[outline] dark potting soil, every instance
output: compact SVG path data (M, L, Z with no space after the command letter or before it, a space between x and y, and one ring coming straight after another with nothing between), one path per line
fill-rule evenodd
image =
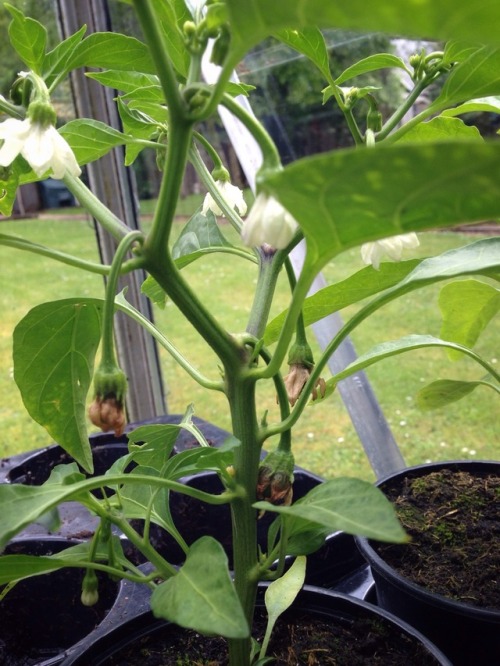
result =
M315 619L311 622L311 615L285 614L276 624L267 655L275 658L273 666L436 666L439 662L417 641L381 618L366 618L343 621ZM105 662L105 666L213 666L227 666L227 650L225 640L218 638L208 638L191 631L183 630L173 625L167 625L160 634L139 639L133 644ZM257 639L262 640L265 627L263 625Z
M404 545L372 544L381 557L403 576L430 591L480 608L500 610L500 477L492 474L473 475L465 471L447 469L414 478L405 477L403 487L399 481L396 486L387 481L381 488L393 503L403 525L411 537L411 542Z
M83 572L75 569L64 569L44 575L21 581L12 588L0 603L0 665L5 666L34 666L57 655L87 635L103 620L115 601L118 587L107 575L98 572L99 586L99 600L93 607L82 606L80 599ZM21 543L17 548L21 554L27 552ZM9 546L11 554L16 552L16 545Z

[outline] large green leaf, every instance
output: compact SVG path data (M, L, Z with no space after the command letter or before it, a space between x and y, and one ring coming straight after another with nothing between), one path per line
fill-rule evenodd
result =
M398 139L398 143L409 142L431 142L453 140L482 141L482 137L477 127L468 125L459 119L450 117L438 116L427 122L423 122L416 125Z
M420 260L409 260L400 262L383 262L379 270L375 270L372 266L368 266L341 281L323 288L311 296L305 299L302 311L304 324L308 326L331 314L391 287L397 284L412 271L418 264ZM274 343L279 337L288 311L283 311L270 322L266 328L264 339L266 346Z
M94 299L69 299L42 304L32 309L15 328L13 338L14 378L21 392L24 403L32 418L46 428L50 435L88 471L93 469L91 452L86 425L86 397L91 383L95 355L100 339L102 302Z
M33 576L48 573L64 567L66 563L48 557L24 555L5 555L0 557L0 586L12 581L16 581Z
M66 140L72 149L79 164L83 165L96 160L109 152L112 148L129 143L133 143L135 139L111 127L100 121L89 119L77 119L69 122L61 128L60 133Z
M206 215L202 214L200 210L196 212L186 225L172 248L172 255L178 268L182 268L193 261L207 253L213 252L216 249L228 248L232 247L221 232L217 224L217 221L213 213L209 210Z
M500 95L500 48L489 46L485 46L472 53L469 57L454 67L444 83L440 93L429 109L442 109L474 98Z
M338 373L327 382L327 386L334 385L343 379L380 361L386 358L422 348L435 347L440 347L446 349L451 349L459 353L467 355L475 360L488 370L494 371L489 364L468 348L462 345L437 338L430 335L409 335L400 339L381 343L377 345L367 352L359 356L354 362L350 364L342 371Z
M168 2L156 3L155 9L160 26L165 37L164 43L172 63L175 69L182 78L186 78L188 71L190 59L190 55L185 43L185 39L182 30L185 21L192 20L185 3L177 0L174 2Z
M497 193L500 180L500 145L496 143L462 142L442 142L434 144L382 145L376 148L341 150L302 159L267 177L261 186L278 198L298 221L307 239L306 266L318 271L329 260L341 251L368 241L408 232L444 227L460 223L500 217L500 198Z
M444 339L462 344L468 347L473 347L482 332L493 318L500 310L500 290L484 282L471 279L453 282L444 286L439 294L439 305L443 319L440 336ZM460 354L450 349L450 358L459 358Z
M257 502L254 506L259 510L272 511L294 517L295 516L323 526L332 531L342 530L350 534L361 535L382 541L401 542L406 541L406 535L398 521L392 505L378 488L365 481L353 478L339 477L320 484L291 506L277 506L264 501Z
M302 28L308 26L331 27L370 32L384 32L389 34L435 40L460 39L498 43L498 26L500 22L500 5L490 0L478 0L473 3L461 3L454 0L379 0L367 7L366 0L338 0L332 3L321 0L282 0L278 3L273 3L268 0L227 0L236 48L245 49L282 28Z
M88 72L87 76L98 81L102 84L125 93L133 91L140 88L158 84L159 80L157 76L152 74L146 74L141 72L113 70L106 70L101 72Z
M417 406L424 411L442 408L467 396L479 386L487 386L494 389L500 394L500 388L485 381L471 381L449 380L444 379L442 380L436 380L422 389L417 393L416 400Z
M483 112L500 114L500 97L488 97L484 98L473 99L453 108L444 110L441 115L446 117L455 116L468 113L472 113Z
M67 65L68 70L80 67L93 67L126 71L134 71L155 74L155 68L148 47L137 39L119 33L105 32L98 32L89 35L79 43Z
M154 591L151 598L151 607L155 616L174 622L181 626L191 628L201 633L219 635L229 638L246 638L249 634L249 628L229 573L227 557L221 545L213 537L206 536L201 538L191 546L185 563L176 575L158 586Z
M45 49L47 38L47 32L45 27L37 21L24 15L20 10L6 3L5 6L13 17L8 30L11 43L22 61L26 64L28 68L39 74L41 73L43 62L45 55Z
M285 29L276 33L275 37L311 60L318 68L324 76L327 81L330 80L330 76L329 55L324 38L320 30L316 27L309 27L300 31Z
M376 54L366 57L355 64L347 68L334 82L338 85L342 85L344 82L363 74L374 71L387 68L398 68L408 72L409 71L401 58L392 54L384 53Z
M71 60L73 54L78 45L84 37L86 30L86 26L83 26L80 30L58 44L53 50L46 54L43 64L43 72L46 84L49 88L57 78L59 81L68 71L68 64Z
M152 522L162 527L170 533L173 527L168 521L169 513L167 509L169 500L169 491L167 487L159 488L146 483L140 484L129 484L125 483L120 490L120 497L121 509L123 516L129 519L144 519L147 515ZM156 477L160 477L158 470L142 465L128 472L127 475L128 479L136 475Z

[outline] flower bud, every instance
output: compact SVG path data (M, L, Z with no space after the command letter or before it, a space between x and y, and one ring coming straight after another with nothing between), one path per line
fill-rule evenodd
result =
M96 372L94 379L95 398L89 409L89 417L92 423L100 428L105 432L114 431L116 436L123 434L126 423L126 419L124 411L123 402L127 387L127 382L126 377L122 370L116 366L111 366L104 368L101 365Z
M290 373L284 377L284 381L289 401L293 408L310 376L313 366L300 363L296 363L289 366ZM315 400L318 398L318 394L324 397L326 390L326 385L323 378L319 378L315 384L311 392L312 399Z
M401 261L404 248L414 249L419 246L419 241L417 235L412 232L407 234L399 235L377 241L365 243L361 247L361 256L364 263L368 265L371 264L377 270L379 270L381 259L386 255L394 261Z
M267 244L277 249L283 249L288 246L298 228L298 223L293 217L275 198L264 193L257 194L257 196L250 212L244 223L242 230L242 239L245 245L253 248Z
M81 601L84 606L90 607L95 605L99 598L97 575L93 569L87 569L82 582L82 586Z
M294 459L292 453L278 450L267 455L261 463L259 470L256 492L256 496L258 500L265 500L276 505L283 505L287 506L291 504L293 495L293 481Z

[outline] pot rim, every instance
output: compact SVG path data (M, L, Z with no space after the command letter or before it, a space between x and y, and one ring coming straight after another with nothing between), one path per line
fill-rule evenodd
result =
M374 540L370 540L365 537L356 536L355 541L360 551L376 574L380 576L400 589L404 589L408 594L433 606L451 611L459 615L474 615L477 619L500 624L500 610L481 608L465 602L454 600L442 594L432 592L403 576L385 561L375 550L371 544ZM388 481L392 481L400 477L411 475L417 476L424 475L429 472L453 466L459 469L463 467L485 471L490 466L496 466L500 473L500 461L492 460L454 460L440 461L432 463L425 463L401 469L378 480L375 485L379 486Z
M417 629L392 613L369 602L338 591L305 584L297 594L298 610L310 605L311 611L317 615L327 615L329 610L329 604L333 598L338 601L339 607L329 613L335 613L338 618L348 617L348 608L354 606L374 614L385 619L399 627L404 633L419 641L436 659L441 666L454 666L448 658L434 643ZM125 630L131 641L138 638L151 629L155 629L163 625L172 623L155 617L149 608L139 613L120 624L110 627L109 631L100 635L95 641L89 642L91 635L68 650L60 666L70 666L84 664L81 660L89 648L91 652L90 657L97 655L107 656L112 644L113 633ZM259 596L262 606L265 591L271 582L260 582L259 587Z

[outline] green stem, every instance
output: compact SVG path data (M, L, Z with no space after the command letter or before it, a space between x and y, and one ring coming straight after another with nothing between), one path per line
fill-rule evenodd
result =
M104 265L78 258L55 249L38 244L25 239L7 234L0 234L0 245L4 245L13 248L30 252L56 260L67 265L101 275L108 275L111 266Z
M130 228L126 225L103 204L89 189L80 179L70 174L66 171L63 181L69 190L87 211L91 215L98 221L100 225L110 233L115 239L120 240L129 233Z
M170 58L166 43L167 35L162 29L162 23L155 7L157 0L132 0L155 66L165 97L171 121L184 117L186 111L184 103Z
M235 230L240 233L242 225L242 219L231 206L229 206L216 185L214 179L204 163L196 147L192 147L190 151L190 159L200 178L215 201ZM215 166L222 166L220 159ZM246 256L253 257L246 251Z
M9 102L4 98L0 94L0 112L5 113L11 117L16 118L20 120L24 120L25 116L25 110L23 107L19 107Z
M294 289L291 302L271 361L265 370L255 370L253 372L257 378L262 379L271 377L279 371L284 360L298 321L302 313L302 306L314 278L314 271L310 270L301 272Z
M143 239L143 233L137 230L131 232L122 239L116 251L106 287L106 292L103 310L102 351L102 358L101 365L115 367L116 365L116 359L114 347L113 326L115 307L115 296L117 289L118 280L121 274L121 268L126 254L129 250L132 244Z
M120 309L137 322L157 340L180 366L200 385L210 390L223 391L224 387L222 381L212 381L200 373L193 367L176 347L156 327L156 326L130 304L127 302L125 306L121 300L115 300L116 307Z
M377 142L383 141L401 121L405 115L411 108L424 90L435 80L436 75L425 77L417 83L406 99L401 105L384 124L380 132L376 133L376 138ZM409 124L411 128L415 123L416 116L403 126L406 128ZM418 114L419 122L430 114L425 113ZM396 132L390 138L394 139ZM430 107L424 111L427 112Z
M227 378L227 390L231 413L234 435L242 444L235 449L234 467L235 471L235 483L243 489L242 496L234 499L231 504L233 532L233 558L234 584L249 626L253 625L253 616L259 571L257 545L257 515L251 504L255 501L260 455L260 447L258 443L258 426L255 407L255 382L240 373L241 368L233 368ZM230 666L247 666L249 662L251 641L247 639L229 639Z
M163 177L151 229L145 244L145 253L152 258L154 264L162 264L168 247L168 243L183 179L188 150L191 144L191 125L186 121L182 120L176 124L170 123L169 128L167 150Z
M241 121L252 135L258 144L262 152L263 158L263 168L278 169L282 168L280 155L271 137L257 118L247 111L230 95L224 94L221 100L221 104L227 108L233 115Z
M218 322L206 308L182 277L170 255L166 255L160 264L147 263L147 268L162 288L176 305L186 318L214 351L225 367L229 367L240 359L241 350L236 340L225 331Z
M260 259L259 266L259 270L253 303L250 311L250 315L246 330L250 334L259 340L263 335L268 319L276 286L284 256L284 252L268 252L263 247L257 250Z

